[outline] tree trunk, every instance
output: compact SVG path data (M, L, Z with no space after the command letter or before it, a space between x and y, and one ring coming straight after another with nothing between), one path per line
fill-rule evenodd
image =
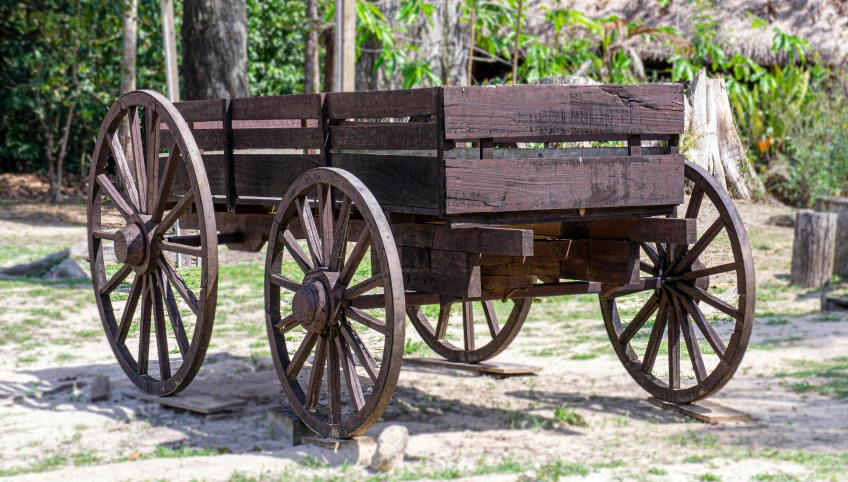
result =
M320 25L318 15L317 0L307 0L307 17L309 24L309 30L306 35L305 50L304 75L304 93L318 93L320 90L319 77L320 73L319 60L319 50L318 45L320 29Z
M122 17L123 35L122 44L123 48L121 66L121 81L118 94L122 95L136 90L137 29L137 14L138 0L126 0ZM125 117L121 122L118 131L120 141L127 158L131 170L135 172L135 162L132 149L130 149L130 136L128 118ZM122 180L118 177L118 189L122 188Z
M183 20L181 32L183 48L183 59L182 67L186 100L249 97L249 86L247 78L247 14L244 0L186 0L183 4Z
M848 239L848 197L827 197L817 199L815 205L815 211L820 212L835 213L837 217L836 238L842 242L836 244L834 254L834 260L833 273L844 277L848 277L848 243L843 242Z
M805 211L797 214L790 279L791 283L806 288L818 288L828 282L833 272L834 255L837 221L837 215L833 213L822 213Z
M331 28L324 31L323 38L325 49L324 74L324 84L323 89L326 93L332 91L335 67L335 36L334 29Z

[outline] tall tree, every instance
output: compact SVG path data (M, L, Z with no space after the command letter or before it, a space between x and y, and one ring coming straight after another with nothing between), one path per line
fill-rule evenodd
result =
M319 51L318 44L321 27L318 15L318 0L307 0L307 17L309 24L309 29L306 35L305 48L304 77L304 93L316 93L320 91L320 80Z
M137 20L138 0L125 0L122 15L122 24L123 32L122 45L123 49L121 61L121 80L119 94L123 95L137 89L137 82L136 68L137 62ZM131 142L128 118L123 118L119 130L119 136L125 152L129 153L128 160L133 171L137 160L133 156L133 151L129 147Z
M248 30L245 0L185 0L183 4L183 21L181 31L183 51L182 66L185 100L246 97L250 95L247 74L247 44Z

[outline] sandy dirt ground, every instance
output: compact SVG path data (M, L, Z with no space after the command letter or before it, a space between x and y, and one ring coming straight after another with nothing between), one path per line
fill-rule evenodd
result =
M226 274L242 273L261 285L262 254L221 254L230 271L222 267L216 330L205 363L189 390L240 397L246 404L232 413L204 416L167 408L124 395L134 389L117 364L104 336L89 282L49 283L36 280L0 280L0 474L11 480L435 480L774 480L848 480L848 323L848 315L818 313L819 293L788 286L793 229L772 224L770 217L793 214L792 209L762 204L740 205L754 249L758 283L757 316L748 353L733 380L712 400L752 415L752 421L708 425L650 405L645 392L628 376L610 346L595 296L547 299L535 302L521 335L498 359L543 367L539 376L500 379L452 370L404 366L394 399L380 422L367 435L375 438L388 424L404 424L411 434L403 467L384 475L366 468L375 445L366 437L336 453L310 445L288 448L270 434L267 410L286 403L270 358L264 325L262 291L252 292ZM34 204L0 204L0 266L26 262L85 239L84 206L72 203L58 209ZM89 403L83 391L49 391L72 382L87 383L102 375L110 379L112 391L107 402ZM414 348L419 339L410 325L406 333Z

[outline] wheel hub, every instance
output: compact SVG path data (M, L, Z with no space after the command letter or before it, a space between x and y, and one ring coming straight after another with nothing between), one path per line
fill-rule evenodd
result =
M145 233L143 228L137 224L131 224L117 231L117 236L114 242L114 249L116 258L120 263L124 263L134 267L140 267L144 262L148 251Z
M306 276L301 287L293 296L292 307L295 318L305 329L311 332L322 332L334 319L335 309L341 304L344 286L338 285L338 273L320 270Z

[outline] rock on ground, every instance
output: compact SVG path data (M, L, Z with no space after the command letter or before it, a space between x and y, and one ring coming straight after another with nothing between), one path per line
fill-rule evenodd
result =
M53 281L71 279L83 279L88 278L88 274L81 268L77 261L71 258L67 258L53 267L42 277L46 280Z
M407 428L401 425L392 425L384 429L377 439L377 447L370 465L375 470L385 472L390 470L398 466L402 463L409 439L409 434Z

